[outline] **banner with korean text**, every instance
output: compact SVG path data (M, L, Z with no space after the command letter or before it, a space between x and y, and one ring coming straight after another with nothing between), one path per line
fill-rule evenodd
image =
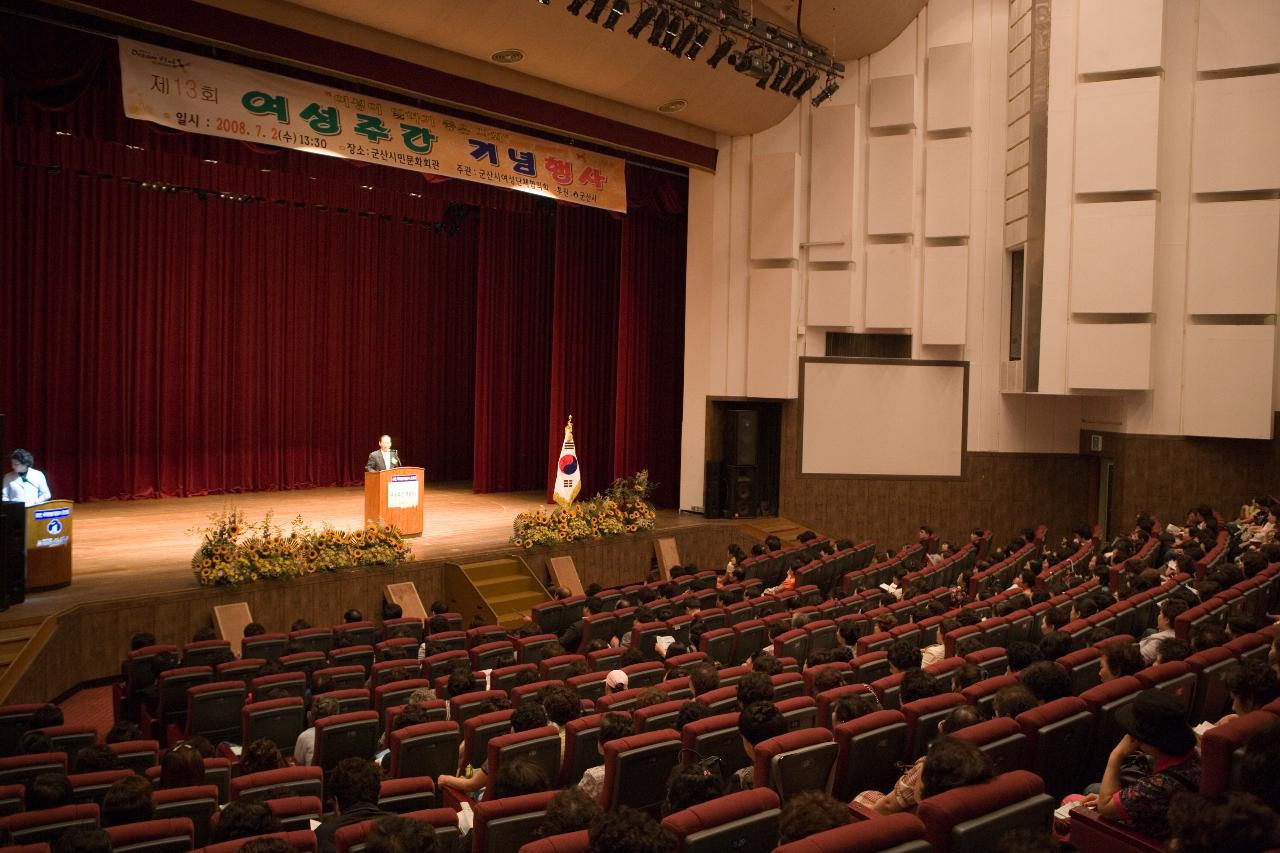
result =
M473 122L182 52L120 38L119 45L125 115L186 131L365 161L513 189L618 212L626 212L625 164L623 160Z

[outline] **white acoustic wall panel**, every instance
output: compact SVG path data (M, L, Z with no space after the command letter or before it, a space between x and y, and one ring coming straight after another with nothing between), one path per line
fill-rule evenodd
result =
M1077 86L1076 129L1075 193L1146 191L1156 189L1160 78L1155 76L1083 83Z
M895 363L872 362L855 359L806 359L804 363L804 386L801 404L801 470L803 474L894 476L961 476L966 442L967 370L965 362L900 361Z
M915 84L915 75L901 75L897 76L877 78L870 81L869 96L869 126L873 129L903 126L914 126Z
M869 244L866 249L865 325L870 328L910 328L913 324L913 291L911 247L909 243Z
M797 396L798 364L797 330L799 309L799 276L796 270L789 268L751 269L748 288L747 395L751 397L790 398Z
M1150 368L1152 329L1151 324L1091 324L1071 323L1068 334L1068 386L1075 389L1147 390L1151 388Z
M857 306L855 302L855 272L851 267L840 269L810 269L808 273L808 288L806 304L806 322L808 326L823 327L851 327L857 324Z
M1191 205L1187 313L1194 314L1276 314L1278 275L1280 260L1280 199L1203 203Z
M1280 63L1280 10L1274 0L1199 0L1197 63L1198 69L1204 71L1253 67Z
M799 254L799 209L801 169L799 155L794 153L757 154L752 160L751 183L750 256L752 260L781 259L797 259Z
M926 80L926 128L931 131L952 130L972 127L972 52L970 43L947 45L930 49L927 55Z
M1193 145L1193 191L1199 193L1269 189L1280 189L1280 104L1280 73L1196 81Z
M928 5L927 26L927 42L930 47L971 42L973 37L973 0L930 0Z
M970 229L970 136L927 140L926 144L925 237L956 237L969 236Z
M867 208L867 233L876 236L912 233L912 216L915 132L901 135L873 137L869 140L868 195Z
M869 75L871 79L894 76L914 74L917 65L918 17L912 20L890 44L872 54L869 59Z
M1156 237L1156 201L1147 201L1076 204L1074 208L1071 242L1070 310L1079 313L1147 313L1152 312Z
M967 309L968 245L951 246L927 246L924 251L923 293L921 343L927 345L964 345L966 341Z
M1272 439L1274 347L1275 327L1270 325L1188 325L1185 329L1183 367L1183 432L1189 435L1265 439Z
M1161 67L1162 29L1164 0L1079 0L1077 39L1077 72L1083 74L1154 68Z
M838 261L852 261L854 241L853 229L855 218L855 176L854 169L858 107L854 105L828 105L812 112L811 137L811 168L809 224L809 241L816 243L829 242L841 245L811 247L809 260Z

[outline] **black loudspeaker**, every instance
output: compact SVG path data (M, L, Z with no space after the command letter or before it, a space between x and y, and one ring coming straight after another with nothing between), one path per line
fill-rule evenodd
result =
M757 464L759 421L759 413L754 410L728 410L727 415L725 450L725 459L728 464L739 466L753 466Z
M0 502L0 610L6 609L11 605L23 602L25 589L25 532L26 508L22 502Z
M708 519L716 519L724 517L724 508L723 497L724 493L723 476L723 464L718 462L705 462L704 489L704 501L703 505L704 517Z
M737 465L729 464L724 466L724 475L725 497L724 506L728 517L737 518L756 517L759 507L758 497L757 468L753 465Z

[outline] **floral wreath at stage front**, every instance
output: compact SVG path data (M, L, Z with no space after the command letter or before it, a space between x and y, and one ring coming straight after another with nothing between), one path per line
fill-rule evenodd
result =
M387 525L370 525L358 531L341 531L326 523L320 530L310 528L299 515L293 519L288 533L273 523L273 513L269 512L259 524L249 525L245 513L237 507L228 507L210 516L210 525L192 530L201 537L201 542L192 559L193 573L198 583L207 586L245 584L263 579L299 577L317 573L391 566L408 560L410 552L398 530Z
M547 511L537 510L520 513L514 520L511 543L529 550L536 546L592 540L653 530L657 512L648 498L652 488L647 470L630 477L617 479L604 494Z

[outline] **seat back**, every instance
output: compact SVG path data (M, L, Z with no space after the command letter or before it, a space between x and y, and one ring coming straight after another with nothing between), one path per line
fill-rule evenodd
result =
M1101 683L1100 671L1101 653L1098 648L1090 646L1069 653L1059 658L1057 662L1067 670L1071 678L1072 692L1077 695L1096 686Z
M560 770L556 777L560 786L575 785L589 767L599 766L604 761L598 749L600 729L604 713L583 716L568 722L565 726L564 752L562 758Z
M97 829L99 824L99 808L95 803L70 805L30 812L21 812L0 819L0 830L8 830L11 845L19 845L53 841L66 832L76 829Z
M835 726L833 732L837 748L833 793L840 800L847 801L863 790L889 791L900 774L898 766L906 756L908 729L901 711L885 709Z
M194 834L193 846L199 847L207 843L210 826L210 818L219 808L219 795L217 787L212 785L202 785L189 787L156 790L153 794L155 805L154 818L158 820L170 818L188 818L192 823Z
M186 733L187 737L202 736L215 743L227 740L233 740L241 734L241 713L245 705L246 689L243 682L237 680L216 682L188 687L187 692L187 720Z
M283 633L269 633L243 638L241 646L242 650L241 657L245 659L258 658L270 663L276 663L286 652L289 640L288 634Z
M488 702L500 703L508 697L501 691L475 691L473 692L450 698L450 719L462 725L471 717L481 713L481 709Z
M289 796L312 796L321 797L323 793L323 770L317 766L292 766L275 770L264 771L234 778L230 784L230 798L234 800L244 796L250 796L277 789L288 792Z
M837 828L814 834L800 840L777 847L775 853L845 853L849 851L897 853L929 853L932 849L924 839L925 827L915 815L907 813L899 813L870 820L856 821Z
M1085 771L1088 779L1101 779L1109 751L1125 735L1116 718L1117 712L1123 707L1133 701L1142 688L1141 684L1134 676L1124 676L1101 684L1085 692L1079 697L1084 701L1094 720L1092 739L1097 748L1089 751L1090 762Z
M364 687L367 677L366 673L360 666L354 665L324 667L313 671L310 675L312 683L318 686L327 681L327 690L359 689Z
M667 728L676 729L676 720L686 700L676 700L660 703L633 711L636 733Z
M838 750L830 729L811 728L787 733L756 745L753 776L755 787L770 787L784 800L797 793L815 790L829 793L831 789L832 773Z
M497 668L490 673L490 689L508 692L518 684L520 680L525 677L524 673L528 673L535 682L537 678L537 666L530 663L519 663Z
M378 630L372 621L364 620L335 626L332 628L334 648L357 646L371 646L378 641Z
M561 763L559 731L553 724L520 732L513 732L492 738L487 745L487 767L490 778L496 778L503 763L523 760L542 768L548 780L553 780L559 775Z
M768 788L755 788L734 793L670 814L662 820L662 825L676 836L681 853L718 853L723 850L738 853L768 853L777 845L780 813L780 801L776 793Z
M1192 707L1197 678L1189 664L1184 661L1171 661L1166 663L1151 666L1138 672L1135 676L1144 688L1158 689L1175 697L1189 713Z
M288 647L290 652L307 652L316 651L326 654L333 648L334 642L333 633L330 628L320 627L314 627L290 632L288 636Z
M315 726L315 743L314 764L322 769L326 775L342 760L348 757L368 758L376 752L379 734L378 717L374 711L360 711L334 715L317 720Z
M1227 648L1219 646L1192 655L1185 660L1196 675L1196 685L1189 720L1194 723L1206 720L1218 720L1231 709L1231 698L1224 681L1225 673L1236 666L1237 660Z
M182 655L182 666L214 666L219 659L231 656L230 644L227 640L216 640L198 641L189 643L183 646Z
M1251 735L1275 722L1276 716L1270 712L1260 710L1243 715L1208 730L1201 739L1202 766L1201 770L1200 793L1206 796L1212 796L1231 788L1238 788L1241 781L1239 769L1245 743Z
M733 629L725 627L706 631L700 636L699 649L712 659L724 665L736 662L735 651L737 635Z
M323 810L321 801L319 797L292 796L268 800L267 804L273 815L280 820L286 831L303 830L310 830L310 821L314 820L318 822L323 819Z
M305 713L302 699L296 697L248 703L240 709L241 736L240 742L246 745L262 738L269 739L279 747L282 752L291 753L297 738L306 726Z
M133 775L132 771L125 769L72 774L68 777L72 792L72 801L76 803L94 802L100 805L107 791L115 782Z
M874 694L869 685L860 683L846 685L819 693L815 698L816 704L816 725L832 728L832 708L842 696L861 694L861 695Z
M543 679L563 681L569 677L570 672L580 663L586 666L587 662L585 656L574 654L567 654L549 658L544 658L539 664L539 673Z
M484 713L469 718L462 727L461 734L464 744L463 755L467 762L477 767L482 766L488 755L488 746L489 740L511 732L511 718L514 712L510 710Z
M1043 785L1039 777L1027 771L1012 771L983 784L957 788L922 800L917 807L917 815L925 827L925 839L937 850L949 853L984 853L990 850L992 841L1011 831L1022 829L1042 833L1048 829L1055 801L1043 793Z
M1004 687L1019 684L1018 676L1010 674L1006 674L988 678L967 687L960 691L968 703L978 706L986 715L990 716L993 708L995 693Z
M146 769L157 765L160 745L158 741L152 740L140 740L123 742L107 745L122 766L139 774L143 773Z
M220 664L215 667L215 676L219 681L230 680L239 680L247 687L252 678L256 677L267 662L264 658L244 658L243 659Z
M390 748L390 774L392 778L400 778L424 776L435 780L442 774L453 773L457 769L458 751L461 736L457 723L449 721L418 724L391 731L388 741Z
M299 853L314 853L317 845L314 832L307 830L305 831L291 831L237 839L230 841L208 845L199 849L198 853L234 853L251 841L256 839L279 838Z
M765 622L759 619L749 619L730 626L735 634L735 643L732 663L737 664L742 663L748 660L768 644L768 630Z
M799 696L774 702L775 706L782 715L788 731L812 728L817 725L817 708L816 701L810 696Z
M250 680L250 691L256 699L263 699L267 693L279 690L291 697L305 699L308 687L307 682L307 674L303 672L287 672L270 675L256 677Z
M913 760L925 754L929 746L939 735L939 724L954 708L967 703L963 695L959 693L946 693L906 703L901 709L908 726L908 759Z
M469 650L473 670L493 669L513 665L517 662L517 651L513 643L505 639L488 642L473 646Z
M29 785L34 778L42 773L50 772L66 774L68 765L66 753L61 752L49 752L0 758L0 785Z
M604 784L601 796L601 807L607 809L624 805L656 815L665 797L666 781L672 769L680 761L681 735L672 729L663 729L610 741L604 745Z
M193 819L186 817L172 817L106 828L106 832L111 839L112 853L184 853L195 847L195 833Z
M705 758L714 755L720 757L723 775L727 778L749 763L742 746L742 739L738 726L739 713L735 712L711 716L687 724L681 731L682 746L685 760L695 757Z
M394 706L407 704L409 699L415 691L430 686L429 680L420 678L412 678L403 680L387 682L376 687L373 692L373 709L380 715L385 708Z
M39 729L50 738L53 750L65 752L72 759L80 749L94 745L97 741L97 730L93 727L66 725L43 728Z
M187 714L187 690L191 687L212 682L213 672L211 666L192 666L169 670L160 674L157 683L158 702L153 735L162 737L170 724L184 730Z
M1110 752L1106 745L1093 741L1094 720L1084 701L1077 697L1064 697L1019 714L1015 722L1026 737L1025 768L1035 773L1043 779L1046 793L1058 800L1073 792L1079 792L1090 780L1084 776L1087 761L1091 753L1099 751Z
M435 784L432 778L424 776L417 777L385 779L381 781L377 805L382 810L399 814L403 814L414 811L433 808L435 804Z
M473 827L471 835L473 853L511 853L527 843L536 840L548 805L557 791L537 793L494 800L485 799L475 805Z
M1026 746L1026 737L1015 720L1005 717L1001 717L975 724L959 730L953 735L958 739L968 741L976 745L991 758L997 774L1019 769L1027 769L1024 765Z
M596 701L605 696L607 671L596 671L567 679L566 683L575 690L580 698Z

